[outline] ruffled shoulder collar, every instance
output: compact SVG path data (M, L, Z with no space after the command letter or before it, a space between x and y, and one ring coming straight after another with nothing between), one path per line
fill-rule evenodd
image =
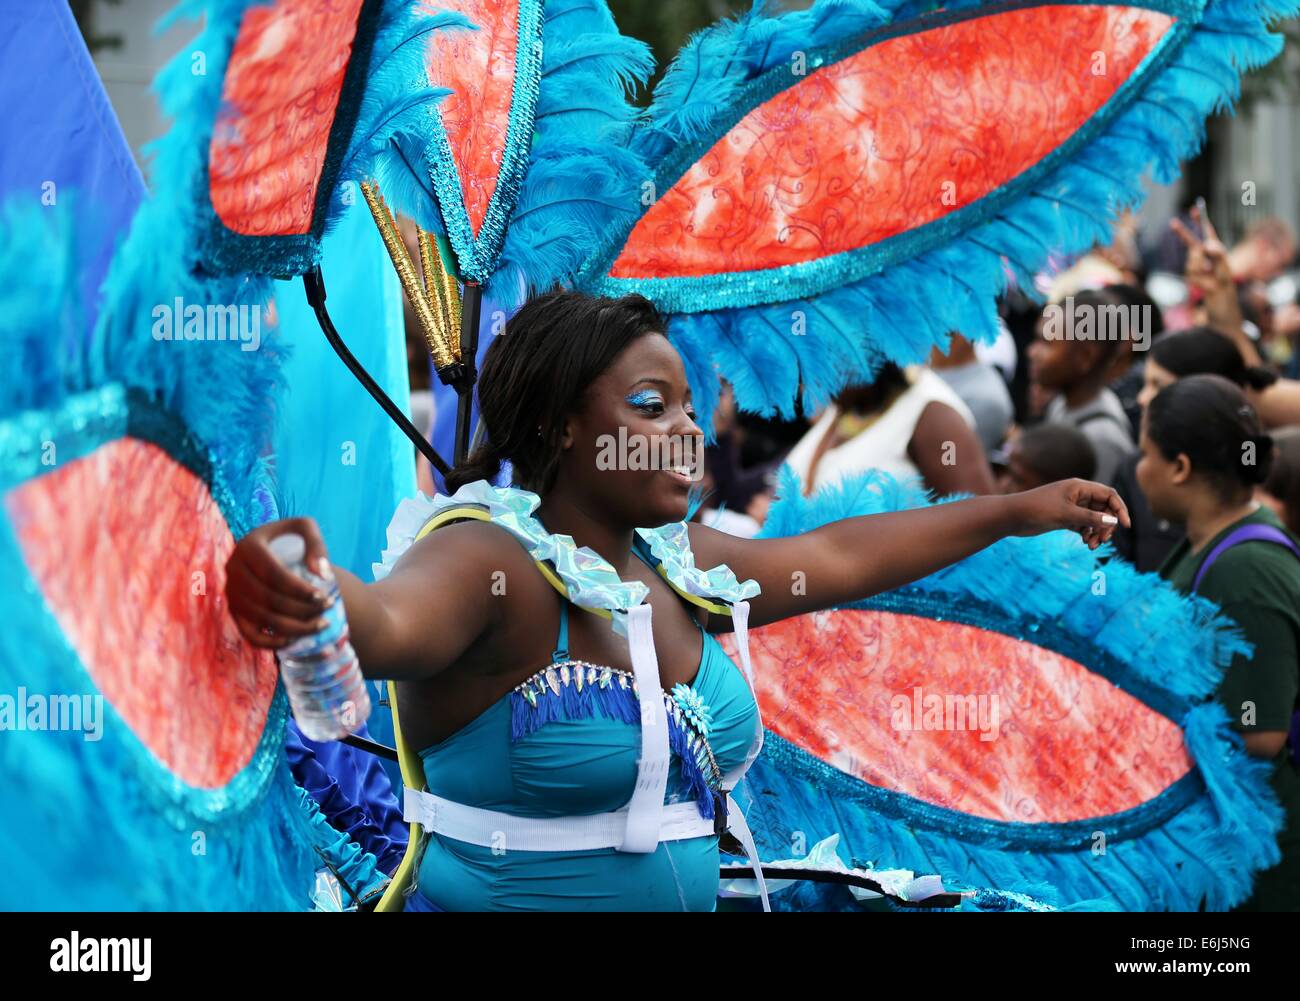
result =
M579 547L569 535L549 533L533 513L541 503L537 494L515 487L495 487L483 479L465 485L453 495L429 497L421 493L400 503L387 529L387 545L379 562L372 565L375 580L384 579L432 518L445 511L470 505L486 510L491 520L511 533L525 546L532 558L549 564L565 587L570 601L585 607L606 610L614 615L615 628L622 633L623 612L643 602L649 590L641 581L623 581L606 559L588 547ZM696 567L685 522L637 531L661 565L663 574L678 589L692 596L732 603L758 596L760 589L755 580L740 581L724 563L705 571Z

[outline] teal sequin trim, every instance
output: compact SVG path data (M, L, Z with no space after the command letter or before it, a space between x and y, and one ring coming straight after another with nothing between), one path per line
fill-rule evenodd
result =
M830 256L773 268L696 276L615 278L608 273L626 241L626 233L610 234L578 278L578 287L595 294L617 297L637 292L650 298L662 312L673 314L750 307L814 297L841 286L857 282L944 245L992 219L1104 132L1156 73L1176 55L1199 24L1205 0L1144 0L1139 7L1169 14L1178 20L1104 105L1061 145L1022 173L976 201L937 220L878 243ZM802 81L782 63L737 90L730 103L698 137L673 149L658 166L653 179L654 191L667 192L710 148L756 107ZM936 13L891 24L806 55L809 72L833 64L883 42L909 34L1008 11L1047 6L1038 0L1012 2ZM1091 0L1060 0L1060 5L1097 5ZM1105 6L1134 6L1120 2L1109 3Z
M837 802L865 807L878 816L900 822L909 830L956 834L966 844L994 846L999 849L1031 852L1076 851L1099 831L1112 841L1129 841L1164 825L1204 795L1207 787L1199 770L1192 769L1153 798L1123 812L1066 822L1021 823L989 819L938 806L912 796L855 778L769 730L755 770L748 780L751 789L775 786L762 766L772 766L781 778L804 781Z
M486 284L494 274L528 163L542 73L542 4L537 0L519 0L515 74L503 153L496 181L479 233L475 235L465 204L462 184L439 108L429 119L433 140L426 163L447 234L455 252L461 279Z
M126 435L128 420L127 392L120 384L109 385L69 397L56 409L22 411L0 422L0 488L7 488L58 468L63 464L88 454L104 443Z

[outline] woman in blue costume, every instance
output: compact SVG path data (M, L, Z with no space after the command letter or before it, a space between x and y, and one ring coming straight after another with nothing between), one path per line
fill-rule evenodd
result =
M389 549L372 585L328 564L324 543L310 518L269 523L242 538L230 561L227 591L232 613L248 641L271 649L316 629L323 599L274 561L268 542L288 530L305 535L310 560L337 578L363 673L395 682L403 741L420 750L426 789L408 790L408 813L428 833L408 909L713 910L718 887L719 834L748 838L728 794L761 746L762 723L747 679L747 627L849 602L917 580L1006 536L1073 529L1095 548L1128 516L1113 489L1082 480L1063 481L1020 494L975 498L923 509L846 519L797 537L750 541L684 522L699 451L673 447L700 440L685 369L651 303L636 295L613 300L557 291L526 303L489 349L478 388L486 441L447 479L454 496L404 502L389 530ZM734 665L712 634L735 628L742 665ZM514 487L489 486L508 460Z

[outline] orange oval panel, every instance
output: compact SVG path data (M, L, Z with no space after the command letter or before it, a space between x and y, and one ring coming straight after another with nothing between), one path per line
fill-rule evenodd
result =
M479 232L496 187L505 148L516 68L519 8L515 0L426 0L426 8L458 11L479 28L475 31L453 30L434 33L429 45L427 63L430 85L450 88L451 92L438 107L460 178L466 210L475 235Z
M876 787L900 792L942 807L993 820L1029 823L1073 821L1121 812L1150 800L1191 770L1180 727L1079 663L1045 648L982 628L889 612L852 610L814 613L758 629L750 635L753 660L765 727L829 764Z
M1170 16L1136 8L1075 5L1036 7L993 14L884 41L815 72L750 111L656 201L637 224L609 273L616 278L668 278L756 270L792 265L871 245L972 203L1027 170L1074 134L1121 86L1174 23Z
M150 751L176 776L194 788L221 788L249 762L261 736L276 684L277 668L273 655L245 644L225 608L225 564L235 542L205 483L155 445L123 438L9 491L5 503L29 568L51 610L102 694Z
M223 82L222 109L215 124L209 151L209 183L212 206L225 227L237 233L257 236L303 234L310 232L320 178L363 0L278 0L270 5L250 7L243 17Z

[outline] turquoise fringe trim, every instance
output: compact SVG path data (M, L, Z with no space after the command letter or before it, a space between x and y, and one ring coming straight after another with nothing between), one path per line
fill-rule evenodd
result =
M1228 661L1250 648L1211 602L1181 595L1155 575L1139 573L1103 549L1093 553L1073 535L1062 532L1031 539L1008 539L914 584L852 607L880 607L935 619L950 618L1034 642L1103 672L1117 686L1180 723L1195 770L1158 796L1124 813L1065 824L1011 824L965 815L859 781L771 733L739 793L750 805L747 815L764 859L787 857L796 832L810 844L838 832L855 865L939 873L949 886L959 884L1022 893L1062 909L1193 910L1230 908L1248 897L1254 873L1276 863L1282 813L1268 785L1269 764L1248 757L1220 705L1209 700ZM805 499L787 466L762 535L790 536L842 518L929 505L920 482L902 483L875 471ZM834 891L802 887L782 900L782 908L835 908L845 903ZM1091 587L1096 571L1104 572L1105 595L1094 595ZM1105 835L1106 853L1093 855L1097 831Z

